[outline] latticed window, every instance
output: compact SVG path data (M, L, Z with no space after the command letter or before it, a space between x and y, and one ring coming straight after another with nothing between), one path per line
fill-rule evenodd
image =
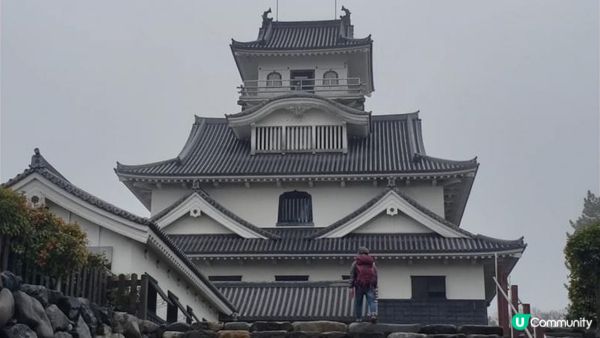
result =
M292 191L281 194L279 198L278 225L312 225L312 200L311 195L305 192L297 191Z
M330 86L337 85L339 84L338 77L338 73L334 71L330 70L330 71L325 72L323 76L323 85Z
M281 87L282 85L282 77L280 73L276 72L272 72L267 75L267 87Z

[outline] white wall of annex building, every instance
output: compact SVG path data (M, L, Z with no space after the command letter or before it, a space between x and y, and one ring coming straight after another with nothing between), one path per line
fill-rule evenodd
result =
M202 187L211 197L242 218L260 227L272 227L276 225L279 199L280 194L293 190L305 191L312 195L313 219L315 227L325 227L353 212L385 189L382 185L377 187L369 183L356 183L348 182L345 187L341 187L339 183L323 183L317 182L313 187L309 187L307 183L289 183L283 182L280 188L275 183L257 184L252 184L247 188L240 184L224 184L217 187L211 186ZM443 190L442 186L420 185L415 184L407 187L402 187L401 190L421 204L441 216L444 216ZM160 189L156 189L152 193L151 215L156 214L190 192L190 190L179 187L164 186Z
M46 199L47 205L52 212L66 221L75 222L87 233L89 246L112 247L112 254L111 271L115 274L128 274L135 273L139 275L147 273L157 280L159 287L165 291L169 290L177 296L184 305L189 305L200 318L204 317L208 320L215 320L219 317L217 311L201 300L199 296L194 296L192 291L196 288L182 276L176 273L161 259L151 251L146 252L146 245L118 234L91 222ZM157 313L162 319L166 318L166 305L161 307L159 302Z
M403 261L377 261L379 280L379 297L383 299L411 299L411 276L446 276L446 293L447 299L461 299L478 300L485 299L484 278L483 266L479 264L471 264L470 262L445 264L437 262L414 261L411 265ZM351 262L338 260L322 260L305 262L289 261L284 262L266 261L220 262L214 261L209 264L202 262L196 263L207 276L234 275L242 275L242 281L257 282L275 280L275 275L309 275L309 281L326 281L341 280L343 275L349 275Z

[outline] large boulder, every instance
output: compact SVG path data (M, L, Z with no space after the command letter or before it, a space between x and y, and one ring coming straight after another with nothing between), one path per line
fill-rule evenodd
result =
M184 334L184 332L174 331L164 331L161 337L164 338L182 338Z
M503 332L502 327L497 326L477 325L465 325L458 327L458 332L468 335L480 334L481 335L497 335L502 336Z
M65 314L55 305L51 303L45 310L46 314L50 321L52 327L54 331L69 331L73 328L73 324Z
M256 331L251 333L251 338L287 338L287 335L288 331L284 330L276 330L272 331Z
M89 305L93 312L99 323L102 323L110 326L112 323L112 310L108 307L103 307L93 303Z
M37 334L30 328L27 325L23 324L16 324L11 327L4 330L4 335L8 338L37 338Z
M186 332L185 332L182 337L183 338L216 338L217 336L216 332L209 330L194 330Z
M340 331L333 331L331 332L327 332L321 333L319 337L322 338L346 338L350 337L349 333Z
M21 285L21 278L9 271L5 271L1 273L0 274L0 279L4 288L6 288L13 292L19 290Z
M332 321L299 321L297 322L293 322L292 325L294 331L317 332L321 333L324 332L333 332L331 331L343 332L348 331L348 326L344 323Z
M17 291L13 293L15 301L15 306L17 321L20 323L26 324L36 331L37 336L41 338L52 338L54 334L50 321L41 303L36 299L20 291Z
M363 322L356 322L349 325L348 330L351 333L357 333L361 334L372 333L382 333L386 336L392 333L399 332L418 333L421 326L417 324L389 324L381 323L375 324Z
M349 333L350 337L355 338L385 338L388 336L381 332L362 332L360 333Z
M81 303L78 299L74 297L64 296L59 299L56 304L61 310L65 314L66 314L69 319L75 322L77 322L81 307Z
M426 338L427 336L428 335L417 333L400 332L396 332L389 335L388 334L388 338Z
M54 338L73 338L73 337L70 333L66 332L65 332L60 331L55 333Z
M9 320L14 316L15 310L15 302L12 293L9 289L5 288L0 290L0 328L4 327Z
M297 331L291 331L293 332L288 332L287 337L288 338L321 338L322 336L322 334L318 332Z
M430 325L426 325L421 328L420 333L429 334L431 335L436 334L453 334L457 333L457 328L455 325L445 324L434 324Z
M118 333L122 334L127 338L140 338L142 337L139 326L138 318L123 312L113 312L113 326L112 328L114 333Z
M96 317L94 312L90 306L90 303L88 299L82 298L78 298L79 301L81 305L80 308L80 314L83 318L86 323L89 327L91 331L92 332L96 332L96 331L98 324L98 320Z
M246 330L222 330L217 333L217 338L250 338L250 332Z
M40 285L22 284L20 290L21 291L38 300L42 305L42 306L47 307L49 304L49 298L48 289L44 286Z
M226 322L228 323L224 323L223 330L230 331L249 331L251 328L251 324L246 322Z
M189 324L181 322L175 322L173 323L167 324L164 331L186 332L192 330L192 328Z
M90 330L86 323L84 319L80 316L77 321L74 331L70 332L75 335L76 335L77 338L92 338Z
M148 334L156 332L160 327L159 325L151 321L147 320L138 320L139 329L142 334Z
M95 335L100 336L105 336L103 337L109 336L112 334L112 330L111 326L102 323L100 324L99 324L96 330Z
M48 297L48 303L51 304L57 304L58 302L64 295L61 291L49 289L47 289Z
M258 322L254 322L251 326L251 331L292 331L293 327L291 323L289 322L266 321L256 321Z

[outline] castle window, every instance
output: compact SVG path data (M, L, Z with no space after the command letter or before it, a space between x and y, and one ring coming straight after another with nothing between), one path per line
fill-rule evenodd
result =
M311 195L305 192L297 191L292 191L281 194L279 198L278 221L277 225L312 225L312 200Z
M421 301L428 300L442 300L446 299L446 289L445 276L411 276L412 288L412 299Z
M229 282L240 281L242 280L242 276L240 275L213 275L215 276L210 276L208 277L209 281L218 282Z
M334 86L339 84L338 77L338 73L334 71L330 70L330 71L325 72L323 76L323 85L326 86Z
M272 72L267 75L267 87L281 87L282 85L282 77L280 73L276 72Z
M276 275L275 277L275 281L307 281L309 280L309 276L307 275Z
M295 125L293 126L257 126L252 129L251 144L253 153L294 152L347 152L347 131L345 125Z

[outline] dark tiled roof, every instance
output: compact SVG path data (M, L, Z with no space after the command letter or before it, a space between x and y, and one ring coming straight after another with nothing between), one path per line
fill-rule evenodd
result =
M367 246L374 255L417 255L421 254L444 255L471 253L491 253L500 251L519 250L526 248L523 239L508 241L472 234L467 238L447 238L435 233L399 233L371 234L351 233L341 238L334 238L312 239L313 235L321 229L318 228L270 228L280 239L271 240L251 239L245 239L236 235L224 234L198 235L169 235L176 245L182 249L188 256L211 257L222 256L239 257L284 255L296 255L315 256L320 255L343 256L354 255L360 246Z
M20 174L1 185L7 189L32 174L37 173L67 192L80 199L112 214L142 225L148 226L151 231L159 237L180 260L213 292L215 293L220 300L235 312L235 308L198 269L189 259L159 227L150 220L146 218L135 215L101 199L79 188L71 183L63 176L42 156L37 147L29 168Z
M248 42L241 42L233 40L231 46L235 49L260 50L304 50L319 49L342 48L371 45L372 40L370 35L364 38L353 38L352 35L345 35L343 31L345 23L340 20L326 20L322 21L300 21L294 22L272 21L264 23L259 33L257 40ZM350 32L352 28L350 25Z
M353 313L353 302L348 295L348 283L341 281L336 282L226 282L214 283L220 291L238 308L239 320L247 321L264 320L280 320L284 321L307 320L327 320L348 321L352 319Z
M368 137L360 139L354 138L349 140L348 153L317 153L259 154L251 155L249 142L238 140L228 125L226 119L216 118L197 118L191 132L190 137L179 157L169 160L142 165L126 165L118 163L116 171L119 176L130 177L215 177L280 176L284 175L297 176L315 175L322 176L380 174L403 174L442 175L476 170L478 164L476 159L465 161L456 161L444 160L426 156L421 133L421 121L416 113L406 114L372 116L371 131Z
M225 215L247 228L268 238L274 239L278 237L274 234L254 225L240 217L219 203L207 194L206 192L201 189L196 189L196 190L188 194L177 200L169 206L164 209L152 217L150 218L154 221L158 220L167 214L183 202L193 194L197 194L208 203L221 212Z

